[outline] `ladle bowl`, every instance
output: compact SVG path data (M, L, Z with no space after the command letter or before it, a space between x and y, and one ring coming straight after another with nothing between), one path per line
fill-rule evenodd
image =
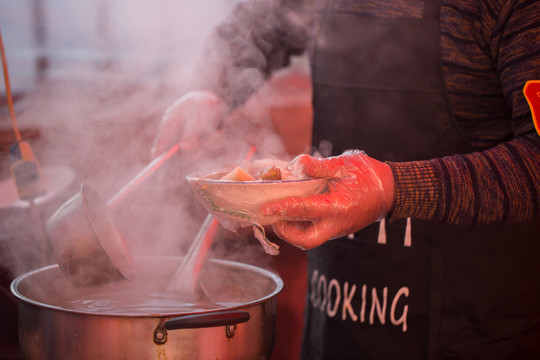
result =
M46 226L46 236L54 257L65 275L76 283L83 285L97 285L124 279L132 280L135 276L135 272L132 259L126 243L122 235L116 228L110 211L159 168L170 158L180 150L182 144L178 143L154 159L136 176L113 196L108 202L104 202L89 186L83 183L79 192L63 204L48 220Z
M122 279L133 279L135 275L135 267L126 243L122 235L115 227L109 207L90 186L83 183L79 191L62 205L47 221L45 229L47 240L55 258L64 274L74 282L84 286L101 284Z

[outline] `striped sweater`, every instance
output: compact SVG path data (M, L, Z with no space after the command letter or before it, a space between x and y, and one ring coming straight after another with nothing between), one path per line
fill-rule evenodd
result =
M540 0L442 0L440 23L441 52L445 82L456 127L478 151L470 154L448 156L427 161L389 162L395 177L394 211L390 214L390 220L408 217L460 225L510 223L533 220L539 218L540 186L540 136L536 133L522 88L527 80L540 79ZM243 102L274 69L287 65L289 56L311 50L310 46L325 7L332 6L341 11L358 13L364 16L419 16L422 12L423 1L419 0L392 1L392 8L383 0L335 0L329 4L322 0L303 1L288 0L274 1L257 0L241 3L226 22L218 28L205 56L204 66L207 78L198 78L198 86L211 87L233 105Z
M396 178L395 211L392 218L412 217L456 224L514 223L538 218L540 195L540 138L534 128L529 108L522 92L526 80L540 79L540 3L536 0L487 0L444 0L441 10L441 48L445 81L457 127L478 150L478 152L418 162L391 164Z

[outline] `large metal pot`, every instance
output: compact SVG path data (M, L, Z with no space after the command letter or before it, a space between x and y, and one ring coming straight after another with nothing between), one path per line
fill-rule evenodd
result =
M201 272L201 284L207 299L200 303L193 303L193 299L185 299L192 306L176 310L160 307L152 308L152 302L135 310L130 307L104 311L98 308L80 309L72 305L84 303L81 299L106 298L111 292L120 292L131 297L151 293L157 293L166 288L172 275L182 260L177 257L136 257L135 262L138 273L137 279L98 287L77 287L65 277L57 265L49 266L21 275L12 282L11 290L19 302L19 341L25 359L60 359L64 360L127 359L266 359L270 357L274 342L276 297L283 287L283 281L272 272L246 264L212 259Z

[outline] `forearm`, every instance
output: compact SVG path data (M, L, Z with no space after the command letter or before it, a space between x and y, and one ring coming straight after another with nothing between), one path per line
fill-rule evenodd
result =
M461 225L506 223L513 223L530 220L538 216L538 205L540 201L540 138L535 134L531 134L481 152L463 155L458 155L424 161L389 163L395 178L394 210L389 220L409 217Z

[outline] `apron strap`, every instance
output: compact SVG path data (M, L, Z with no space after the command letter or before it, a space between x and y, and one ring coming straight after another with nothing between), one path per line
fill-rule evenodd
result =
M412 247L412 222L410 217L408 217L406 223L403 246L406 247ZM378 244L387 244L386 228L385 217L379 222L379 227L377 239ZM354 234L351 234L350 239L354 239Z
M379 229L377 241L378 244L385 244L387 243L386 234L385 218L384 218L380 221L379 228Z

